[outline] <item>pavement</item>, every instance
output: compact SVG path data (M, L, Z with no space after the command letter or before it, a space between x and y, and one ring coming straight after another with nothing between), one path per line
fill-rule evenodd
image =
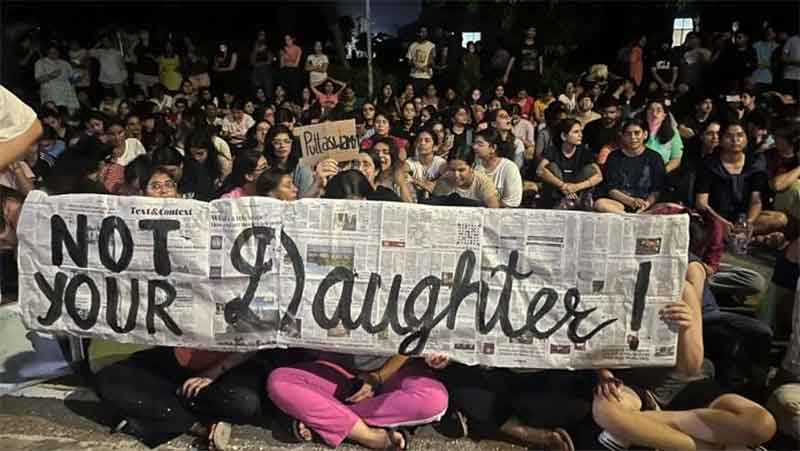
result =
M129 437L121 434L110 435L109 430L113 419L89 388L44 383L24 389L13 394L0 397L0 451L144 451L148 448ZM265 428L245 425L234 427L230 450L237 451L268 451L275 450L314 451L331 450L326 446L318 443L304 444L289 444L276 439L271 431ZM474 451L504 451L523 450L524 448L501 442L489 441L476 442L464 439L455 441L440 436L430 426L417 429L412 442L413 451L455 450ZM185 435L155 449L162 451L186 451L191 449L192 438ZM365 450L352 444L346 444L339 448L346 451Z

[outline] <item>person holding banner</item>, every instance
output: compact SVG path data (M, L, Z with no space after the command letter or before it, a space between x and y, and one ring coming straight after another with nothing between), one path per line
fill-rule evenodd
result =
M396 355L392 357L330 353L320 353L317 360L279 368L272 371L267 380L267 389L270 398L277 407L292 418L290 433L299 441L310 441L315 434L330 447L337 447L348 438L370 449L410 450L410 434L402 428L421 425L438 420L446 412L448 401L447 389L435 377L431 369L444 367L448 361L447 357L435 356L422 359Z
M463 198L475 201L488 208L500 208L501 206L494 183L483 173L474 170L475 154L470 146L462 146L451 151L448 157L448 165L444 176L438 180L432 194L437 197L455 194Z
M659 449L730 449L734 447L756 447L772 438L776 431L775 421L771 414L761 406L739 395L725 394L707 377L697 377L711 372L705 368L701 302L706 273L702 263L696 260L689 263L681 299L659 311L661 319L678 330L677 365L673 368L639 368L612 373L608 370L598 370L599 383L595 391L593 406L593 418L604 430L597 439L606 449L619 450L635 445Z
M500 133L495 129L489 128L476 133L472 148L478 158L475 164L475 170L483 173L494 183L502 208L516 208L521 204L522 196L522 181L519 169L513 160L514 155L502 154L500 147L502 143Z
M357 159L352 161L351 167L360 171L366 178L372 188L372 192L367 196L367 200L395 202L402 202L402 198L391 189L378 183L378 180L383 172L381 156L375 148L367 150L361 150ZM395 184L398 186L406 186L407 190L407 184L403 184L405 173L402 171L395 171ZM400 184L396 183L400 180ZM375 144L380 146L380 143Z
M42 132L42 126L35 113L32 109L0 84L0 169L5 169L9 164L22 158L28 151L31 145L36 142Z
M194 434L217 450L226 450L231 433L231 425L221 419L242 422L252 421L262 413L261 388L266 375L266 369L250 360L254 353L227 353L185 348L157 347L138 352L98 371L94 378L95 388L101 399L124 418L112 430L131 435L146 445L153 448L187 432ZM157 167L140 181L145 196L161 198L178 198L177 182L168 171Z

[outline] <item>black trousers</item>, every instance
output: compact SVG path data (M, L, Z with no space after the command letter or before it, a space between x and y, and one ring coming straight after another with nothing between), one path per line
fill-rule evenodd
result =
M497 436L500 427L514 415L532 427L552 428L560 427L572 429L587 420L591 420L592 392L596 379L593 373L581 371L551 370L534 373L515 373L507 369L452 364L442 373L449 392L451 409L457 409L467 417L470 431L478 438Z
M268 369L252 360L231 369L199 393L197 397L188 399L176 393L185 381L193 375L177 363L173 348L161 347L139 352L124 360L103 369L95 375L95 388L102 400L136 426L137 438L147 446L155 447L185 433L197 422L206 423L223 420L239 423L252 422L260 416L267 398L265 386Z

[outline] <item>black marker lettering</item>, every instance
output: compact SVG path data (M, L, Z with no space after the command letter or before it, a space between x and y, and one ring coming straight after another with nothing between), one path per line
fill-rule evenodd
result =
M120 218L116 216L111 216L104 219L102 223L99 236L98 249L101 263L109 270L113 272L119 273L125 270L130 264L133 254L133 242L131 233L125 222ZM116 231L120 234L122 245L122 252L118 260L115 260L113 256L112 243Z
M168 246L168 236L169 232L181 229L179 220L163 219L148 219L139 221L140 230L149 230L153 232L153 255L154 267L157 274L166 277L171 273L171 264Z
M58 215L51 216L51 241L52 263L55 267L63 265L63 246L66 246L68 253L73 261L76 265L83 268L87 267L88 261L87 220L86 215L78 214L77 218L76 233L77 239L68 231L67 226L63 218Z
M88 330L95 325L99 314L100 304L100 294L94 281L87 274L76 274L68 283L64 292L64 302L66 310L77 326L84 330ZM90 308L87 314L86 318L82 318L77 308L76 301L77 290L83 285L88 285L91 294L90 303Z
M148 283L148 307L146 315L146 326L148 333L152 335L156 333L155 322L155 317L158 316L168 329L175 335L180 336L183 334L181 330L166 310L174 301L176 297L176 290L168 281L162 280L150 280ZM162 291L166 296L166 300L161 303L157 303L157 289Z

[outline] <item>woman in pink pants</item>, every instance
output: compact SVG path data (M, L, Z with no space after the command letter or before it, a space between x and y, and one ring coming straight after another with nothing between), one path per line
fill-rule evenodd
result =
M273 370L267 381L268 394L276 406L293 419L292 432L298 440L311 441L313 430L328 446L337 447L347 438L371 449L407 449L409 435L404 431L395 428L420 425L436 421L446 412L448 401L447 389L434 376L431 368L441 368L447 363L447 357L435 356L422 359L401 356L385 357L322 353L316 361L297 364Z

